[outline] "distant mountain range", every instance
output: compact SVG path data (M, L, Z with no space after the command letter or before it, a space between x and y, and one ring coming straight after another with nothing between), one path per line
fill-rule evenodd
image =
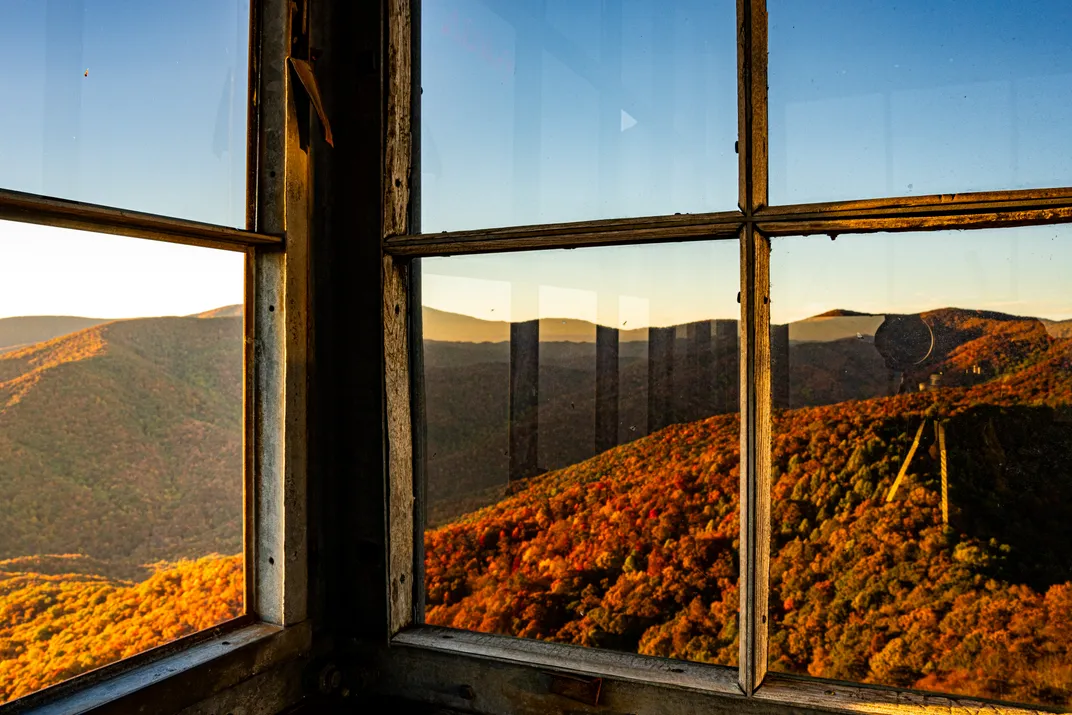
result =
M0 352L16 347L46 341L50 339L110 321L103 319L68 316L29 316L25 317L12 317L0 319Z
M100 324L114 321L113 319L70 316L21 316L0 319L0 352L16 347L42 342ZM243 305L230 305L203 312L189 317L209 318L214 317L241 317L243 313Z
M927 360L904 371L890 371L873 337L886 317L840 309L788 324L787 364L776 354L775 378L781 380L788 402L775 402L778 407L805 407L886 396L905 390L916 391L934 375L941 385L970 386L1009 373L1046 350L1056 335L1071 325L990 312L948 308L921 314L933 333L936 346ZM455 335L466 340L424 342L430 512L433 524L501 497L508 480L509 446L509 326L425 309L425 335ZM539 467L553 471L595 455L595 328L590 322L542 321L539 361ZM681 423L736 410L739 373L735 347L706 383L689 360L685 326L678 326L674 356L672 401L679 407L671 421ZM621 344L619 354L619 443L625 444L648 434L648 369L646 340L635 337ZM717 394L706 412L696 413L688 405L700 384L710 384ZM492 326L499 326L499 342L476 342L475 337L495 337Z

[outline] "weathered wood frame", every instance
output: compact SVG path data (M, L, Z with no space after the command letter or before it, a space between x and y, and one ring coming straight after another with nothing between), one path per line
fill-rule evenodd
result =
M230 709L227 703L242 696L242 688L256 693L256 706L248 712L275 713L302 697L301 657L312 648L312 631L307 620L307 374L310 327L310 145L301 128L309 109L286 61L307 38L306 3L287 0L251 0L247 148L247 228L239 229L0 189L0 219L245 253L244 386L244 518L246 615L211 630L182 639L0 706L0 713L128 712L134 709L165 713L198 706Z
M376 667L387 676L378 686L382 692L483 713L555 712L565 701L546 692L549 671L601 676L611 709L640 713L663 712L672 701L676 712L742 711L777 712L786 708L882 713L976 710L1009 713L1035 712L1027 708L883 688L805 679L767 672L767 616L770 524L771 448L770 237L775 236L1005 227L1072 222L1072 188L887 198L773 207L768 205L767 0L737 0L738 37L739 212L619 219L420 234L413 213L419 189L411 183L420 159L411 141L418 133L419 98L411 90L419 84L419 28L411 21L419 13L419 0L388 0L388 34L386 167L388 186L384 208L386 410L389 429L390 551L391 632L396 634ZM409 361L416 335L398 307L407 305L405 266L410 259L432 256L730 238L739 239L741 255L741 563L740 660L736 678L726 678L727 669L678 662L673 672L685 675L666 678L667 661L421 626L413 614L422 584L416 581L421 545L414 540L414 483L420 472L407 457L421 447L413 421ZM604 708L568 702L574 712L601 712Z

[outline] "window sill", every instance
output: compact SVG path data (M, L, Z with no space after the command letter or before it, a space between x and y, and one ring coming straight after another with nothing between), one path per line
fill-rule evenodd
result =
M438 706L485 713L557 712L564 709L577 712L692 712L695 705L703 704L713 712L734 712L745 700L737 682L737 669L561 644L425 626L405 630L391 640L390 647L382 651L374 672L363 678L377 694L426 702ZM572 687L561 687L573 675L584 692L587 679L601 679L586 693L574 693Z
M74 715L84 713L152 712L160 715L175 712L230 688L254 676L300 656L310 650L311 628L307 621L287 628L261 623L244 626L185 647L179 642L176 649L144 665L135 665L113 675L109 666L0 706L0 715ZM123 666L121 661L113 666Z
M628 712L637 714L670 712L693 713L783 712L819 711L887 715L924 715L985 712L994 715L1041 715L1051 711L1025 706L882 687L813 679L771 672L752 698L745 698L737 683L737 669L436 627L422 626L409 629L395 636L381 655L374 672L366 673L363 679L376 694L476 713ZM601 678L597 703L575 698L552 687L556 675Z
M989 715L1041 715L1048 712L1062 712L1060 708L1043 710L1028 706L943 695L927 692L813 679L781 673L769 673L755 695L755 699L771 703L873 715L925 715L985 712Z

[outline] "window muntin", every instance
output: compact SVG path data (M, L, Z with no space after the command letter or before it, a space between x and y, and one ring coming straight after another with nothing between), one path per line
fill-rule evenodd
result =
M51 2L6 2L0 10L0 92L11 109L0 116L0 188L118 207L241 228L246 226L246 168L249 31L249 0L195 0L179 3L114 3L103 0L66 0Z
M1029 228L952 232L771 239L771 362L789 367L773 371L772 539L770 597L770 669L777 671L1049 706L1072 704L1072 571L1069 567L1072 476L1068 468L1072 442L1072 297L1065 274L1072 257L1072 231L1064 225Z
M0 221L0 248L9 270L0 291L0 549L0 703L245 614L245 584L243 549L244 253L148 241Z
M737 208L735 3L729 2L631 0L604 4L564 2L484 3L473 0L430 0L422 5L422 117L421 136L422 228L425 232L635 216L730 210Z
M427 623L728 665L737 664L737 506L739 423L737 418L738 244L722 241L422 260L428 528L425 532Z
M1019 3L968 4L956 1L888 3L877 0L850 3L769 0L770 196L772 204L1068 186L1071 182L1072 141L1065 130L1072 118L1072 53L1066 40L1072 25L1072 10L1062 0L1035 0Z

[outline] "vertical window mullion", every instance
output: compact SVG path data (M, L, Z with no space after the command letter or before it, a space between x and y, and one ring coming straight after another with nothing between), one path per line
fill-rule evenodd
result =
M741 237L741 298L740 347L741 393L740 516L741 527L740 572L739 684L747 696L752 694L765 677L767 660L767 585L769 557L770 472L769 439L771 394L770 386L769 303L769 240L756 231L752 220L756 210L768 204L767 71L767 23L766 0L737 0L738 32L739 204L746 221Z
M285 237L285 250L257 249L248 277L246 312L252 313L252 390L248 456L252 458L251 527L246 527L254 542L246 550L252 556L246 568L253 570L250 611L263 621L285 626L303 621L307 616L306 451L307 442L308 290L310 219L308 146L303 147L299 130L299 107L308 112L307 103L298 100L299 86L288 69L287 60L294 49L292 39L299 30L305 5L287 0L262 0L258 9L260 47L258 108L257 230Z
M414 592L421 587L414 576L421 572L414 557L421 550L415 549L414 428L411 409L410 336L410 261L382 254L382 273L386 407L388 495L389 633L393 635L414 622ZM414 53L415 41L414 10L417 0L389 0L387 4L386 61L386 104L382 238L411 232L414 138Z
M767 665L767 605L770 529L770 423L771 413L769 269L770 242L750 225L745 225L741 239L741 368L740 565L741 586L739 684L746 694L751 695L763 680Z
M766 0L738 0L738 104L739 206L747 218L751 218L757 209L768 205L768 153L767 22Z

